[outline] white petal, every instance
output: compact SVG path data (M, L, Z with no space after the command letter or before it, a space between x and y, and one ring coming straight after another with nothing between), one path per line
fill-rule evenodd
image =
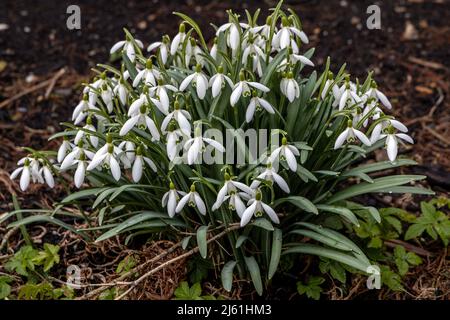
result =
M290 193L290 191L289 187L286 182L281 176L274 172L273 173L273 177L275 181L283 191L287 192L285 193Z
M364 144L368 146L371 146L371 142L370 141L366 136L365 134L358 130L353 128L353 131L356 137Z
M258 100L261 106L268 112L272 114L276 113L275 112L274 109L271 104L264 99L260 98L258 98Z
M139 119L139 115L136 115L125 122L125 123L121 129L119 133L120 136L124 136L125 135L135 126Z
M176 197L175 193L171 192L170 192L167 204L167 211L169 215L169 217L173 218L175 216L175 212L177 204Z
M414 140L408 135L402 133L398 133L397 135L396 133L396 136L403 140L404 140L412 144L414 144Z
M398 149L397 142L394 136L392 135L387 135L386 142L387 151L388 157L390 161L395 161L396 157L397 157Z
M143 167L142 156L137 156L134 162L132 169L132 177L134 182L139 182L142 176Z
M85 176L85 165L83 161L79 161L78 164L74 177L74 182L76 187L79 188L82 184L84 180Z
M121 172L120 167L117 161L114 157L111 156L110 158L110 162L111 172L115 180L117 181L119 180L121 176Z
M197 192L194 195L195 202L198 209L202 215L206 215L206 209L205 205L203 201Z
M222 88L222 81L223 81L222 77L218 76L217 76L212 84L212 94L213 98L217 97L219 95Z
M334 148L335 150L341 147L346 140L347 139L350 128L347 128L339 135L335 142Z
M256 106L256 102L254 98L252 98L247 108L246 113L246 122L249 123L252 121L255 112Z
M242 227L248 224L250 221L254 213L257 203L257 201L255 201L242 213L242 217L241 219L240 226Z
M22 191L24 191L28 188L30 181L30 170L28 166L25 166L22 171L21 177L20 180L20 187Z
M270 206L266 204L261 202L261 204L264 210L270 218L274 223L279 224L280 222L278 217L276 213Z
M191 82L195 76L196 74L194 73L190 75L185 78L180 85L179 88L180 91L184 91Z
M405 125L398 121L393 119L394 120L389 120L393 127L403 132L408 132L408 128Z
M377 96L380 100L383 105L389 109L393 108L387 97L380 91L376 89L376 94Z
M241 83L239 83L233 91L230 97L230 102L231 106L234 106L238 101L242 93L243 89L243 84Z
M296 159L294 155L290 149L286 147L285 150L285 155L287 163L290 169L295 172L297 171L297 163Z
M55 184L53 176L50 170L46 165L45 167L44 165L43 170L45 181L50 188L53 188Z
M114 44L110 50L110 54L111 54L119 50L125 43L124 39L123 41L120 41Z
M188 201L190 197L190 193L187 194L181 198L181 199L176 207L176 213L178 213L183 209L185 205Z
M19 173L22 172L23 168L24 167L20 167L16 169L11 173L10 178L12 180L18 177Z
M264 85L257 82L248 82L248 86L249 85L255 88L267 93L268 91L269 93L270 89Z
M200 74L197 78L196 84L197 94L200 100L204 99L204 98L206 94L206 90L208 86L206 77L204 76L200 76Z

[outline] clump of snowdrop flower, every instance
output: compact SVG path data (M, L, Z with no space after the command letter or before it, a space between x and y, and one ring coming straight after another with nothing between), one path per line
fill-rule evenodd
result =
M18 162L18 168L12 172L11 179L19 179L20 189L25 191L31 183L46 183L50 188L66 177L73 176L74 186L85 190L73 193L61 204L83 206L89 209L89 226L97 216L99 228L93 226L92 237L104 231L98 241L123 233L130 235L156 233L158 238L183 241L183 246L198 246L204 258L211 256L211 249L215 250L214 259L223 259L224 286L230 289L234 265L239 265L240 275L256 281L265 274L268 280L273 276L282 252L323 255L320 245L326 245L327 257L366 273L369 261L362 252L341 250L351 242L324 227L318 228L326 217L333 217L348 225L357 218L352 211L366 211L364 206L348 201L355 193L347 179L353 176L362 178L358 192L403 192L399 186L424 178L419 176L371 178L367 175L388 168L415 163L402 157L398 146L401 141L413 143L404 125L387 112L393 107L370 73L364 81L354 81L345 68L332 72L329 59L324 66L315 67L312 49L306 49L309 41L298 16L292 11L283 11L280 2L262 24L258 24L258 12L253 15L247 12L247 22L229 10L229 20L215 30L215 38L208 43L198 25L184 14L176 13L182 20L178 30L149 45L143 53L144 44L125 30L125 39L113 45L110 52L120 59L110 66L98 65L93 81L85 86L67 129L54 135L51 139L63 138L57 152L25 149L29 154ZM378 148L386 148L386 161L370 164L358 171L359 162ZM232 141L219 140L202 132L203 127L223 133L233 128ZM265 141L239 138L239 130L245 133L270 131ZM218 158L226 155L226 162L203 163L208 149ZM260 144L265 157L249 157L250 150ZM206 240L220 233L221 238L207 246ZM243 151L245 163L237 163L237 151ZM409 187L410 192L427 193L425 189ZM51 219L57 219L59 206ZM245 272L251 268L252 276ZM249 260L256 262L246 266Z

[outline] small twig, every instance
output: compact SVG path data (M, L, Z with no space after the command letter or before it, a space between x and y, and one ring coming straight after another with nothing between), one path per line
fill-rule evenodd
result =
M132 286L122 294L114 300L120 300L126 296L141 282L153 274L167 266L173 263L188 257L194 254L200 250L198 246L185 253L163 263L157 267L149 271L136 280L132 282ZM239 228L239 225L235 225L228 228L206 241L207 245L212 242L215 241L228 233Z
M33 92L43 88L47 86L49 86L47 90L50 93L51 90L48 90L53 88L54 84L52 86L52 83L56 83L57 79L62 76L65 72L65 68L63 68L57 72L53 77L40 83L33 86L27 89L0 103L0 109L1 109L7 106L11 103L20 98Z
M432 254L428 251L422 248L413 245L403 241L396 239L392 239L390 240L386 240L384 243L389 247L394 248L399 245L404 247L407 250L415 253L422 256L432 256Z
M0 253L6 245L10 237L19 230L19 227L17 226L8 231L3 238L1 243L0 246Z
M450 140L448 139L444 136L437 132L433 129L423 124L422 123L422 127L430 133L437 138L442 142L447 145L450 145Z

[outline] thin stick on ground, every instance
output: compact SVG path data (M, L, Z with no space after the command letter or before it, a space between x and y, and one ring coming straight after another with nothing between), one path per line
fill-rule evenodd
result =
M149 271L136 280L132 282L131 287L122 294L114 300L120 300L125 297L141 282L153 274L167 266L178 261L188 257L200 251L198 246L181 255L174 258L163 263L157 267ZM239 228L239 225L234 225L225 229L225 230L206 241L207 245L208 244L224 236L228 233Z

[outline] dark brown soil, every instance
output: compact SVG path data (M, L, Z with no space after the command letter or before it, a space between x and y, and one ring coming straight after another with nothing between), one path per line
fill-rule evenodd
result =
M209 22L222 23L226 21L225 10L230 8L244 15L243 9L255 10L260 6L264 15L277 1L120 1L114 0L80 1L24 1L2 0L0 6L0 24L7 24L9 28L0 32L0 214L11 209L11 193L17 193L22 205L28 207L50 207L53 199L61 198L62 189L49 190L42 186L33 186L25 193L20 192L17 185L9 180L9 173L14 169L16 161L25 154L20 146L30 146L34 148L56 148L56 143L47 141L48 137L59 129L59 122L68 120L74 106L80 96L80 85L92 75L90 68L109 59L109 48L123 37L122 27L126 27L147 45L167 33L173 37L180 19L172 15L173 10L189 14L206 31L206 37L211 38L213 28L208 27ZM369 70L374 70L375 77L381 88L393 102L395 115L408 126L416 144L401 150L419 162L420 166L408 170L429 176L427 184L440 194L450 195L450 103L448 98L450 71L448 64L450 41L450 3L444 0L419 0L377 1L381 9L381 30L366 29L367 7L374 1L340 1L298 0L284 2L299 14L311 41L309 47L317 47L314 61L320 71L327 56L332 56L332 65L335 70L346 62L348 71L363 79ZM78 4L81 9L81 30L68 31L66 9L69 4ZM417 208L417 198L387 198L380 199L387 204ZM19 98L14 96L27 90L31 91ZM45 80L50 80L48 85L38 87ZM375 156L380 159L386 156L381 152ZM65 74L57 74L64 67ZM51 87L51 78L56 83Z

